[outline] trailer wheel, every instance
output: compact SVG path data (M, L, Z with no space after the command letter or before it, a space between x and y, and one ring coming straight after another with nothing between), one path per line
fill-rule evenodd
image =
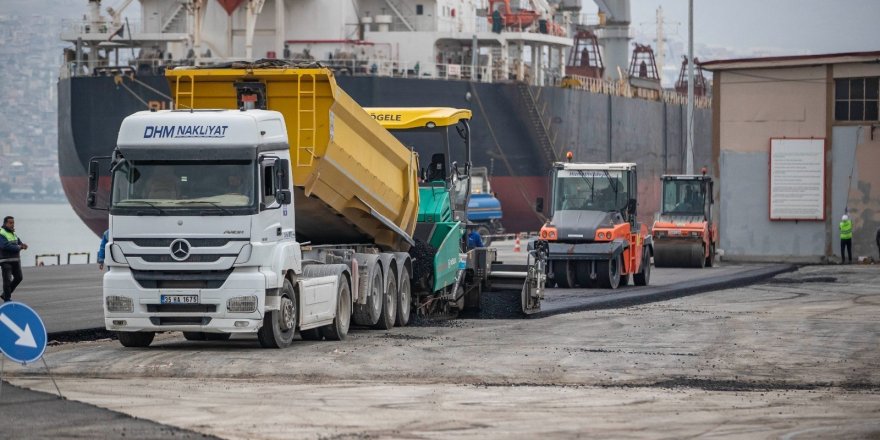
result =
M406 267L402 267L399 279L397 316L396 317L396 325L401 327L407 325L410 318L412 299L410 280L409 273Z
M606 288L615 289L619 286L620 281L621 263L619 254L607 261L604 261L597 263L597 269L599 281L602 286Z
M377 267L373 272L372 278L367 286L368 292L365 292L368 296L365 304L355 304L353 320L356 324L366 326L372 326L377 324L380 319L381 315L384 297L383 293L382 284L381 272Z
M125 332L119 331L117 334L119 341L124 347L148 347L152 342L156 332Z
M346 276L340 275L338 286L336 316L331 324L320 328L320 332L326 339L339 341L346 338L350 325L352 313L351 304L351 291Z
M263 324L257 334L260 345L265 348L283 348L290 345L294 337L297 325L298 312L294 289L289 281L285 279L281 294L279 310L269 311L264 315Z
M574 262L569 260L555 260L552 262L554 277L555 281L560 288L571 288L576 286L576 274Z
M389 330L394 327L396 319L396 310L398 302L398 296L397 281L393 273L390 273L387 277L387 283L385 287L385 293L383 297L383 304L380 318L374 327L375 329Z
M650 280L651 266L651 260L649 248L645 248L643 254L643 259L641 271L633 275L634 284L640 286L644 286L648 285Z

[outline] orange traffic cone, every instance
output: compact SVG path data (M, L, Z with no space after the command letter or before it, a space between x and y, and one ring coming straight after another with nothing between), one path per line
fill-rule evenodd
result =
M514 249L513 247L513 252L521 252L521 247L520 240L519 236L517 236L515 242Z

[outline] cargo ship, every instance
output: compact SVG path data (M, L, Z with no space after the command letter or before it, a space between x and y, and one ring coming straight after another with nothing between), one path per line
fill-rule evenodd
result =
M470 108L474 115L472 122L473 166L486 167L503 208L503 225L507 231L536 231L544 221L542 214L534 210L535 199L546 196L549 166L571 151L578 161L631 161L639 164L640 215L647 221L659 205L659 175L681 173L685 164L686 101L678 91L662 89L651 49L637 44L630 57L629 0L601 1L599 17L584 17L576 0L139 0L139 19L126 18L133 1L126 0L118 10L103 8L100 0L89 0L88 13L80 20L65 20L60 38L72 45L65 49L58 85L59 175L69 202L86 225L99 236L107 227L107 213L86 208L87 168L91 157L106 156L113 150L122 119L139 110L174 108L164 70L183 65L206 65L239 61L316 63L333 68L338 85L364 107L439 106ZM711 118L707 96L701 96L694 115L694 164L710 167ZM406 134L402 141L419 152L421 142L418 134ZM109 176L101 176L100 187L109 189Z

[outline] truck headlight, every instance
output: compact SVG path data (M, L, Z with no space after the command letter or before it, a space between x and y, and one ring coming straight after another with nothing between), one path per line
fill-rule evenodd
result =
M133 312L133 302L131 298L123 296L106 296L106 305L109 312L126 312L130 313Z
M240 264L247 263L251 257L252 249L252 245L249 243L243 246L239 254L234 263L235 264Z
M256 311L257 307L257 298L254 294L250 296L241 296L228 299L226 307L228 312L237 313L251 313Z

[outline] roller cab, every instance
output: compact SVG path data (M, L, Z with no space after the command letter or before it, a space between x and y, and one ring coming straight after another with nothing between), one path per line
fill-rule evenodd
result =
M548 275L549 283L563 288L600 286L613 289L629 283L631 274L636 284L647 285L650 273L651 238L645 225L636 221L637 197L637 173L635 163L616 163L596 164L559 162L554 164L550 174L551 196L548 212L550 220L540 230L540 240L547 243L549 267ZM543 210L543 199L538 200L539 210Z
M652 229L655 246L654 262L657 267L704 267L713 265L718 237L717 226L712 220L713 192L713 182L711 176L704 175L665 175L661 176L662 190L662 202L661 211L657 215Z

